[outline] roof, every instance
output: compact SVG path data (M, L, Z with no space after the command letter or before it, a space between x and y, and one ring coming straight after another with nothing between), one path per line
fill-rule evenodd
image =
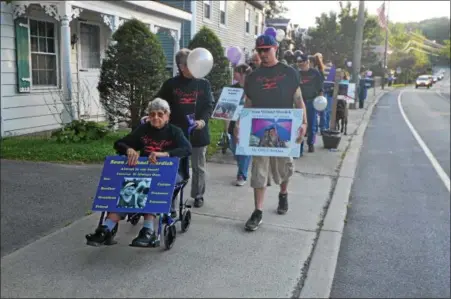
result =
M288 26L291 20L292 19L277 18L273 18L275 19L266 19L266 24L269 25L275 25L284 26Z
M251 0L246 0L246 2L250 4L258 9L259 9L263 10L265 6L265 1Z

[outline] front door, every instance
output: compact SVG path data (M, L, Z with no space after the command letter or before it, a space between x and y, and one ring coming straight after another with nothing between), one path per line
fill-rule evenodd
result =
M103 120L103 110L101 107L97 87L100 75L101 59L101 28L98 24L79 22L79 49L78 54L79 76L79 99L80 119L87 119L89 118L96 121Z

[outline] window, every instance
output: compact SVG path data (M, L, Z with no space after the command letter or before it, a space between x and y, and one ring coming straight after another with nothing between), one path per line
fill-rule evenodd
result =
M220 1L220 24L225 25L226 23L226 1Z
M32 81L33 86L57 86L58 82L57 81L57 55L56 46L57 44L56 39L55 24L51 22L39 21L29 19L30 40Z
M255 31L254 33L255 35L259 35L260 32L259 27L261 22L260 18L261 14L260 13L256 13L255 16L254 31Z
M245 12L245 32L248 33L250 32L250 9L246 9Z
M96 69L100 68L100 27L97 25L88 24L84 23L80 23L80 58L81 68L86 69Z
M211 1L209 0L205 0L203 1L204 3L204 18L210 19L211 17Z

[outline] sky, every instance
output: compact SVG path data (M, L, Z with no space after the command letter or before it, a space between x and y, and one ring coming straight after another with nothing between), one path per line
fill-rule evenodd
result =
M389 11L389 20L395 22L414 22L436 17L450 17L451 1L386 1ZM315 18L325 12L333 11L338 12L340 8L339 5L339 1L284 1L284 5L289 9L286 16L291 19L292 24L299 24L301 28L307 28L315 25ZM382 5L383 1L365 1L365 8L368 10L369 14L376 14L377 9ZM353 7L358 7L359 1L351 1Z

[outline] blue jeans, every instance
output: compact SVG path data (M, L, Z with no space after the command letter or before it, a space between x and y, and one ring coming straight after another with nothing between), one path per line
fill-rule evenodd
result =
M229 141L230 149L234 154L235 159L237 163L238 169L237 174L237 178L241 176L244 180L247 180L248 176L248 171L251 160L252 157L250 156L239 155L235 155L236 149L236 144L234 138L230 137L229 136Z
M313 104L313 100L307 100L305 102L307 113L308 128L307 129L307 142L310 146L311 145L315 144L316 140L317 124L317 119L318 113Z
M328 129L329 129L330 119L331 110L332 106L332 101L333 99L331 95L326 95L327 101L327 106L325 110L320 112L319 113L320 119L319 126L317 129L318 132L318 129L322 131Z

